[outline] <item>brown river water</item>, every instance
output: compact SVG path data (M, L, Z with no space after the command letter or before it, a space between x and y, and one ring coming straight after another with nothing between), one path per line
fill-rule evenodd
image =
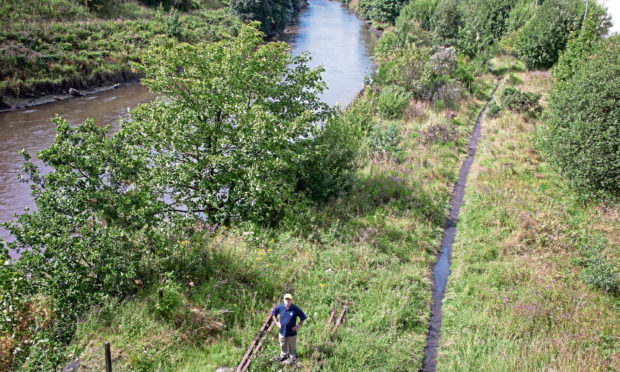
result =
M93 94L8 112L0 113L0 223L14 219L15 214L22 213L25 208L36 208L28 184L18 182L22 160L18 152L24 148L32 155L48 146L54 139L55 129L49 120L57 114L63 117L72 125L77 125L92 117L97 125L111 125L112 130L117 130L120 119L129 119L129 109L141 103L149 102L156 96L140 83ZM328 88L321 98L330 105L341 104L346 106L363 86L363 78L373 71L372 52L376 38L364 23L339 2L331 0L310 0L308 7L300 12L296 19L295 26L288 27L279 39L289 43L293 56L309 50L312 57L311 67L322 65L325 69L323 76ZM6 241L14 240L7 230L0 228L0 239Z

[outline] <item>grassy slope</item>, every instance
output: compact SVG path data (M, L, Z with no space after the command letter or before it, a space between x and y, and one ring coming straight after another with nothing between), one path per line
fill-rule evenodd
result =
M620 303L616 297L585 285L580 275L580 267L573 263L580 258L575 245L575 238L600 233L607 237L609 244L607 253L617 264L620 233L620 216L618 206L581 205L556 172L549 167L533 147L532 139L540 121L526 122L517 113L503 112L497 119L484 119L481 140L469 180L459 224L459 231L452 255L452 274L448 281L438 362L438 371L495 370L556 370L560 371L593 370L620 370L618 347ZM516 86L520 89L546 94L552 81L548 73L533 71L515 74L524 81Z
M450 111L435 112L429 108L420 109L419 116L400 124L403 140L397 157L374 153L367 157L350 193L324 207L308 207L294 216L289 216L283 226L275 231L237 227L221 230L208 243L212 253L212 274L207 278L188 278L180 291L184 300L169 322L156 314L156 294L148 291L121 304L110 304L80 325L72 350L88 369L95 369L103 363L102 345L107 339L111 342L116 365L123 370L171 370L194 371L212 370L217 366L235 366L240 360L266 315L283 291L291 291L296 297L296 302L310 317L301 332L298 344L300 363L306 367L320 357L325 371L364 370L399 370L420 366L426 333L430 301L430 266L434 260L450 195L480 103L470 99L462 103L454 121L459 137L458 142L424 144L424 129L433 124L449 121ZM277 370L282 367L271 362L278 349L275 330L264 347L264 352L253 363L253 370ZM323 328L332 309L340 309L343 304L350 306L345 324L331 341ZM190 299L186 286L191 279L197 287ZM373 100L366 97L356 104L372 104Z
M33 97L55 93L65 93L70 86L78 89L134 79L129 62L138 60L139 53L155 35L164 34L173 36L180 40L190 42L217 40L234 31L239 22L227 9L211 10L222 5L217 2L202 3L202 8L186 13L182 13L176 18L168 13L158 15L157 10L139 5L133 1L118 1L119 6L109 10L109 15L104 17L91 12L74 0L53 0L49 2L27 2L15 0L8 0L0 5L0 18L4 27L0 31L0 96L17 97Z

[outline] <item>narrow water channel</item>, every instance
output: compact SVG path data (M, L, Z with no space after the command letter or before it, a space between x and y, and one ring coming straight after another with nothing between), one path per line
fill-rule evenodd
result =
M448 277L450 273L450 265L451 249L457 233L457 223L465 192L469 172L474 160L478 142L481 132L481 123L487 108L499 86L500 80L498 79L496 85L487 102L480 112L475 122L468 147L468 154L460 168L458 180L454 187L450 204L450 210L445 223L443 235L440 245L440 251L438 259L433 271L432 279L434 286L432 295L431 314L424 352L421 371L426 372L434 372L436 368L436 361L442 321L442 305Z
M151 101L155 96L139 83L116 89L10 112L0 113L0 223L13 219L14 214L22 212L26 207L33 208L34 204L28 185L18 181L22 159L17 153L24 148L32 154L47 147L54 140L55 130L49 119L57 114L65 118L72 125L77 125L89 117L93 118L97 125L110 125L114 131L118 128L119 118L128 118L128 109L142 103ZM364 23L338 1L330 0L310 0L308 7L300 12L296 19L295 25L287 28L280 38L291 46L291 54L296 55L308 50L312 56L311 67L322 65L325 69L323 76L328 88L322 95L322 99L330 105L349 103L363 86L364 76L371 73L373 68L372 52L376 38ZM10 241L13 237L4 229L0 228L0 239Z

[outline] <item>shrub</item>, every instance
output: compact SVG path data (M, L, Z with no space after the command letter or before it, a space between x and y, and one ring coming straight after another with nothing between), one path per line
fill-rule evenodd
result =
M455 46L457 42L458 33L463 24L462 18L458 8L459 0L443 0L437 7L431 23L432 23L433 35L436 43L440 45Z
M564 82L570 79L583 61L597 46L601 39L596 33L594 21L587 19L579 32L572 38L567 43L566 49L559 59L558 63L553 70L553 77L556 84Z
M466 59L461 56L457 56L457 68L452 72L451 77L461 82L463 87L465 87L469 92L473 93L476 89L475 82L475 66L467 62Z
M542 106L538 103L542 95L540 94L528 92L524 92L512 87L506 87L503 91L501 95L503 107L510 109L510 110L524 114L526 118L536 118L542 111Z
M620 36L609 38L590 55L575 63L572 75L563 83L554 85L549 96L549 102L544 129L541 135L540 144L549 161L560 169L574 188L580 190L583 196L590 197L607 193L617 198L620 188L620 126L618 122L620 115L620 42Z
M299 170L297 190L305 192L314 200L325 201L348 187L352 178L352 173L357 167L357 163L360 154L359 150L362 139L362 133L367 130L372 122L372 108L369 102L362 99L352 104L339 114L325 122L323 129L313 142L307 148L307 156Z
M446 80L448 81L442 79L437 82L433 88L432 93L431 102L436 103L441 102L441 107L442 109L444 104L449 107L453 107L455 102L457 101L460 95L461 91L459 82L454 80Z
M581 275L585 283L616 295L620 294L620 273L617 262L615 264L608 256L608 250L611 248L603 235L595 235L593 236L580 236L576 241L576 246L580 256L575 262L583 267L581 271Z
M382 23L394 24L395 19L399 14L402 7L406 0L360 0L359 5L359 10L360 14L364 19Z
M260 28L262 32L268 35L274 35L281 31L292 18L293 14L297 12L305 4L299 0L230 0L230 7L231 11L243 20L255 20L261 22Z
M430 33L422 29L417 22L413 21L407 22L401 21L401 18L398 18L396 27L385 31L382 36L375 45L374 50L374 55L378 62L383 62L389 60L392 55L398 54L398 51L402 51L407 49L411 46L418 47L429 46L431 37Z
M398 123L394 122L390 122L384 126L377 124L371 128L368 137L368 145L371 152L383 152L394 156L398 152L398 148L402 140Z
M523 59L528 69L541 68L549 68L556 63L561 52L565 47L570 35L580 28L586 4L579 0L546 0L540 6L533 19L522 28L517 37L515 48L518 55ZM594 22L599 35L605 34L609 26L608 15L592 1L589 12L589 16Z
M436 142L444 143L451 142L457 142L458 138L458 133L453 123L451 122L442 122L437 124L433 124L421 131L421 137L424 144L428 144Z
M439 0L411 0L402 9L400 13L399 19L406 20L412 19L418 22L424 30L432 30L432 21L435 10L439 4ZM399 21L397 18L397 25Z
M516 31L526 24L529 20L533 17L536 10L536 3L530 0L519 0L512 8L509 14L507 22L507 31Z
M486 112L488 117L493 118L495 118L499 116L502 110L502 106L494 99L489 104Z
M433 71L436 75L449 75L453 73L458 66L456 55L456 49L452 47L443 47L439 46L434 54L430 57L429 61L432 67Z
M470 56L474 56L479 52L486 49L492 45L495 41L500 39L508 29L508 17L514 2L513 0L468 0L460 3L459 8L462 19L462 27L459 29L457 42L460 52Z
M390 52L389 57L382 61L378 71L377 78L379 83L387 85L398 85L403 87L418 97L426 87L431 83L433 75L432 68L429 62L431 49L427 47L418 47L411 45L405 49L398 49Z
M522 79L511 73L508 78L507 81L508 84L514 86L522 83Z
M412 95L401 86L395 85L388 85L382 89L377 101L380 116L390 119L393 119L401 116L403 111L407 106Z

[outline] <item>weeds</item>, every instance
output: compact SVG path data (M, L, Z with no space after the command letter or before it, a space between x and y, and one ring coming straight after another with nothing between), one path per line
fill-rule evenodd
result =
M452 274L449 278L443 308L444 312L437 370L568 370L617 369L618 352L614 346L618 342L617 319L617 296L594 287L611 288L618 275L611 267L617 266L618 252L616 246L619 226L616 214L601 206L580 204L576 196L534 149L531 140L538 124L537 120L525 121L520 116L504 114L494 119L488 117L483 123L483 130L477 155L470 174L456 240L452 253ZM549 74L532 73L515 73L529 93L540 93L549 90ZM598 239L596 234L603 234L604 238Z

